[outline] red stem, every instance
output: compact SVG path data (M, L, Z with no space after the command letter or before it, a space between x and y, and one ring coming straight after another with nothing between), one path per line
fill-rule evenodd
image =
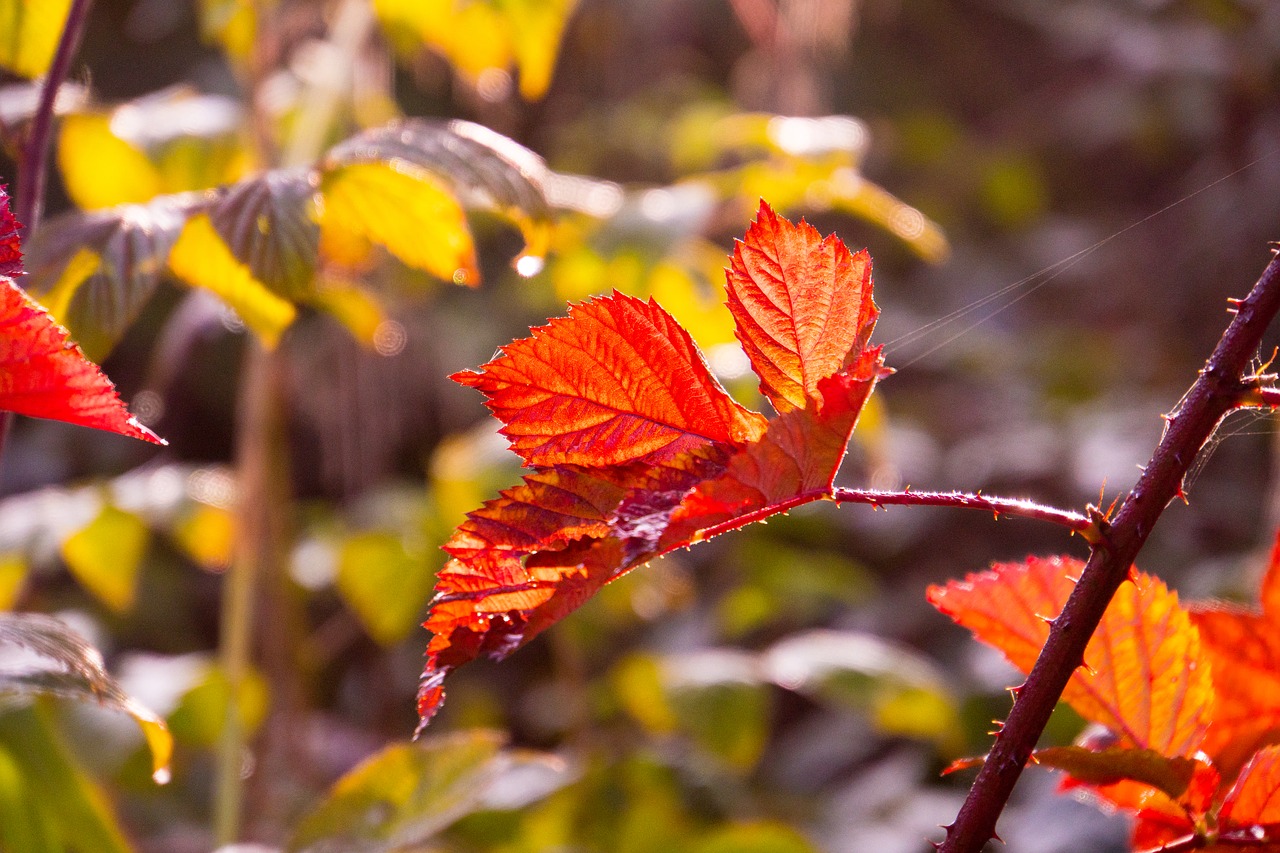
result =
M993 513L996 517L1013 516L1054 523L1089 537L1089 531L1096 525L1092 519L1078 513L1038 504L1029 500L1004 498L957 492L919 492L908 489L900 492L856 489L834 488L830 497L838 503L861 503L879 507L891 505L930 506L976 509Z
M1013 708L956 819L938 849L944 853L978 853L995 834L996 822L1072 672L1083 662L1083 652L1118 586L1127 578L1132 562L1166 506L1181 492L1184 475L1224 415L1257 390L1241 381L1268 325L1280 308L1280 257L1274 257L1244 302L1232 303L1236 313L1199 376L1177 409L1168 416L1165 432L1148 465L1104 535L1103 547L1094 547L1089 560L1061 615L1052 622L1049 637L1024 685L1018 691Z
M40 97L23 150L20 168L20 178L16 200L15 214L26 230L23 238L28 238L40 219L48 168L48 159L52 133L54 111L57 95L70 70L71 62L77 50L87 23L92 0L73 0L54 56L42 87Z

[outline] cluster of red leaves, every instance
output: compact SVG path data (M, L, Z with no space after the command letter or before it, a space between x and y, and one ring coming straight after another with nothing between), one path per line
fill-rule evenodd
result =
M1259 611L1216 601L1183 605L1161 580L1136 571L1118 591L1086 649L1084 665L1073 674L1062 698L1095 727L1073 746L1038 750L1032 760L1068 773L1065 786L1085 793L1104 806L1134 815L1134 850L1247 848L1280 853L1280 539L1262 583ZM1066 556L1005 564L928 591L931 603L1028 673L1084 564Z
M878 314L872 298L871 263L865 251L853 254L834 235L824 239L807 223L792 224L762 203L756 220L735 248L727 274L728 302L740 340L778 416L771 419L738 405L715 379L688 333L659 305L616 293L571 306L567 315L502 348L502 354L476 372L457 373L454 380L482 391L513 449L533 472L468 517L444 547L451 558L441 571L426 628L432 632L417 702L423 726L443 702L446 673L483 653L500 659L576 608L606 583L650 559L808 501L827 498L861 408L884 371L880 348L867 343Z
M20 240L21 225L10 210L7 192L0 186L0 410L31 416L52 419L114 432L155 443L165 443L130 415L109 379L69 340L68 331L57 323L13 281L24 274Z

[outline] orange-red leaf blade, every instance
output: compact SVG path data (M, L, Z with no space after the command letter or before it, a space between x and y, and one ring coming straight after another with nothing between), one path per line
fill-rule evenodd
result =
M659 305L616 293L570 307L570 315L533 330L533 335L503 347L502 354L476 372L454 374L455 381L481 389L516 453L530 466L577 465L606 466L641 460L656 462L711 444L743 445L761 435L765 418L735 403L711 374L690 335Z
M1272 745L1259 750L1243 768L1224 800L1219 819L1225 828L1261 824L1280 824L1280 746Z
M165 443L130 415L109 379L69 339L68 331L57 323L13 281L13 276L23 274L19 236L20 226L9 208L7 194L0 188L0 409L28 416L47 418L109 431L155 443Z
M1192 755L1198 749L1209 723L1213 693L1208 656L1202 652L1199 633L1174 593L1160 580L1138 572L1118 590L1085 652L1085 666L1074 673L1062 697L1085 718L1110 728L1128 745L1172 756ZM1067 557L1032 558L1023 563L998 564L989 571L928 590L929 602L999 650L1018 668L1028 673L1049 633L1049 621L1059 614L1084 564Z
M820 401L819 383L845 366L851 355L858 357L869 336L879 312L872 299L871 261L865 250L854 255L834 234L825 239L803 220L797 225L778 215L762 200L756 220L735 247L727 274L728 306L735 320L737 335L761 381L761 389L780 413L805 408L810 401Z

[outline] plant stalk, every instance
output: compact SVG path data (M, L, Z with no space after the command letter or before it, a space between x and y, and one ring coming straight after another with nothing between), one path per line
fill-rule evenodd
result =
M1235 314L1194 384L1175 411L1166 416L1166 430L1137 484L1127 495L1112 524L1102 530L1103 542L1093 545L1091 556L1060 616L1051 623L1049 636L1025 683L1015 691L1014 706L955 820L938 849L944 853L978 853L995 834L996 822L1072 673L1083 663L1084 650L1118 587L1127 579L1134 559L1167 505L1181 493L1186 472L1225 414L1241 405L1252 388L1243 380L1268 325L1280 309L1280 258L1271 261L1245 300L1231 303Z

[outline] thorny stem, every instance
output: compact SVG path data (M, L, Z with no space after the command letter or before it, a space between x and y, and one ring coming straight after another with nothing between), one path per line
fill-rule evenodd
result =
M1087 536L1095 524L1094 520L1075 512L1042 505L1028 500L1004 498L958 492L889 491L836 488L831 491L831 498L838 503L861 503L879 507L893 505L931 506L976 509L992 513L997 517L1013 516L1054 523Z
M1166 506L1180 493L1185 473L1224 415L1245 403L1249 393L1257 391L1242 380L1265 331L1280 308L1280 259L1279 255L1270 262L1246 299L1232 303L1235 314L1204 368L1176 410L1168 415L1165 431L1140 479L1124 500L1100 547L1094 545L1089 561L1059 617L1052 622L1049 636L1024 685L1016 691L1015 703L957 817L938 848L943 853L978 853L995 834L995 824L1053 709L1074 670L1082 664L1084 650L1117 588L1128 576L1132 562Z
M79 46L89 15L92 0L73 0L54 56L42 85L40 96L22 152L14 214L24 229L24 241L29 239L39 221L48 168L48 160L57 95L70 70L71 61ZM3 452L13 418L12 412L0 412L0 457Z

